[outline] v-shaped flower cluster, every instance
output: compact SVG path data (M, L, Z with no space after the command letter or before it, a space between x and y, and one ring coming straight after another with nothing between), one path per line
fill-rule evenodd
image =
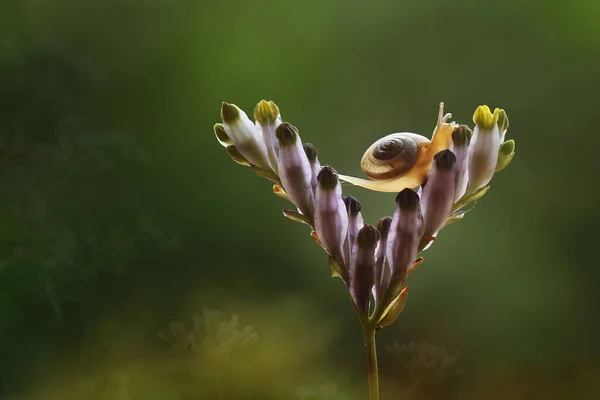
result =
M503 141L509 124L505 111L497 109L492 113L487 106L479 106L474 114L475 127L473 131L465 125L457 125L438 118L438 124L447 124L452 130L452 144L436 154L426 180L416 192L408 187L398 193L393 216L382 217L375 226L363 222L360 201L350 196L343 196L341 183L336 171L328 165L321 166L316 149L312 144L302 142L298 129L289 123L283 121L278 108L273 102L262 100L254 110L255 123L251 121L243 111L233 104L223 103L221 113L223 123L214 125L214 131L218 140L237 163L251 167L256 173L274 182L273 190L275 194L292 202L298 210L284 210L284 215L292 220L308 224L313 238L328 252L331 274L339 277L346 283L354 306L363 324L379 329L394 322L402 310L408 293L405 280L423 260L417 255L430 245L443 227L461 219L466 212L462 208L483 196L489 188L488 184L496 172L507 166L514 156L514 140Z

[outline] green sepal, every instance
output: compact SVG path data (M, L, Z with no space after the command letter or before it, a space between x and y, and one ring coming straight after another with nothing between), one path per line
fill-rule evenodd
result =
M307 216L297 212L290 210L284 209L283 211L283 215L289 219L295 222L297 222L305 224L312 228L313 224L313 222L311 218Z
M503 132L507 130L509 126L509 121L506 113L504 109L500 109L498 113L498 120L497 122L499 129L500 132Z
M277 196L283 199L291 202L290 198L289 197L283 188L277 184L274 184L273 187L273 193Z
M436 239L436 237L430 236L422 236L418 246L418 251L419 253L425 250L425 248L429 248L431 243L435 241Z
M376 329L379 330L384 327L393 324L401 313L403 309L406 302L407 296L409 291L409 287L404 287L400 292L397 297L393 299L383 312L377 322Z
M268 179L274 183L280 186L281 186L281 182L278 176L271 170L266 170L261 168L254 165L250 165L252 169L256 174L260 176Z
M456 211L472 202L478 200L484 196L490 188L489 185L479 189L475 193L467 194L460 199L459 201L454 204L452 208L451 213L452 214Z
M495 173L505 168L512 160L514 156L515 152L515 143L513 139L503 142L501 145L498 152L498 160L495 169Z
M338 277L341 279L348 285L348 273L345 268L338 263L332 256L328 256L328 261L330 272L331 277ZM351 301L354 306L354 303L351 299Z
M424 260L424 258L422 257L420 257L416 259L412 266L410 266L407 270L407 272L406 277L410 276Z
M248 161L239 151L235 146L228 146L227 145L226 150L230 157L237 163L244 166L251 166L251 165Z
M213 128L213 130L218 141L223 147L233 146L234 144L233 140L227 136L223 124L220 123L216 123Z
M468 210L466 211L460 211L456 212L449 217L446 222L446 226L450 225L463 219L464 215L468 212Z
M497 164L496 167L495 172L501 171L502 170L508 166L512 160L514 156L514 153L501 160L499 159Z
M423 261L423 257L418 257L413 263L413 264L404 271L397 271L397 273L392 274L389 284L381 298L380 304L376 308L375 312L373 316L374 320L377 321L381 320L394 301L401 293L404 288L404 284L408 274L413 272Z

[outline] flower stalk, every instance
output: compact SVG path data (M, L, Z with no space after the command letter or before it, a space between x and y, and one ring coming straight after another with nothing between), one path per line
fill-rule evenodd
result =
M379 400L379 380L378 363L376 345L376 330L370 325L362 325L363 330L367 359L368 380L369 388L369 400Z

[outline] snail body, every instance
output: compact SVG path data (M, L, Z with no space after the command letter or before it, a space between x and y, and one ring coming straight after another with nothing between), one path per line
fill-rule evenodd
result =
M414 188L419 186L426 180L428 171L432 168L434 156L440 151L450 148L452 141L452 131L457 125L453 122L446 122L452 114L443 115L443 103L440 103L438 122L432 136L431 140L421 135L406 132L390 134L378 140L369 147L361 159L361 170L373 180L340 175L341 180L372 190L383 192L398 192L406 188Z

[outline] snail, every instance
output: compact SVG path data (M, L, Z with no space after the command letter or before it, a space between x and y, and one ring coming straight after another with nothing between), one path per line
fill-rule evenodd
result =
M449 149L452 143L452 132L457 125L453 122L448 122L452 115L443 113L444 104L440 102L437 124L434 130L431 140L418 134L405 132L390 134L378 140L369 147L361 159L361 168L372 180L343 175L338 175L341 180L372 190L382 192L398 192L406 188L414 188L419 186L426 180L428 171L432 168L434 156L440 151Z

